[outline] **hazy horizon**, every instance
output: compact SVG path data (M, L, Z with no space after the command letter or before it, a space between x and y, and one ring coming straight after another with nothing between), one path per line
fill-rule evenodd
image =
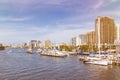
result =
M7 44L16 44L30 41L31 40L38 40L43 41L47 39L49 39L54 43L65 42L69 42L72 37L75 37L79 35L80 34L84 34L89 31L93 31L95 27L95 23L94 25L95 19L99 16L107 16L112 18L115 20L115 24L120 24L120 5L119 7L120 1L118 0L73 0L0 0L0 43Z

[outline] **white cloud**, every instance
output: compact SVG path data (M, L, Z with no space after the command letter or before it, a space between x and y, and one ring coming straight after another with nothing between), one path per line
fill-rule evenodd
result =
M46 26L44 27L38 27L40 26L36 27L35 26L25 27L27 26L23 27L25 26L14 25L14 28L13 25L5 24L4 25L0 25L0 41L4 43L10 43L8 44L17 42L21 43L19 42L27 42L32 39L35 39L43 41L44 40L49 39L53 41L54 42L61 42L66 41L64 42L69 42L71 38L80 34L86 33L86 32L90 30L90 27L89 29L85 28L79 28L75 29L71 28L72 29L66 29L66 25L68 27L72 27L72 26L76 28L77 27L78 27L80 26L75 24L67 25L68 24L64 25L57 25L56 28L52 29L52 27L51 29L52 25L47 27ZM20 28L25 28L23 29Z
M24 6L30 6L32 4L43 4L54 5L58 5L63 4L61 3L67 0L7 0L5 1L0 1L0 3L4 3L2 2L6 3L4 2L9 3L13 4L12 5L24 7L22 6L26 7Z
M93 9L98 9L102 7L103 7L104 3L104 1L102 0L98 1L93 7Z
M93 9L97 10L98 9L106 7L119 1L120 0L98 0L98 2L97 3L93 5Z
M31 20L33 18L31 17L11 17L7 16L9 17L0 17L0 21L24 21Z

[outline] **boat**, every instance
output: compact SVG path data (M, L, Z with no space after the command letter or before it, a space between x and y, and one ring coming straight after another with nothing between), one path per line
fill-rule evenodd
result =
M101 55L99 56L95 55L94 57L90 56L85 58L83 61L85 63L93 64L98 65L102 65L106 66L112 63L111 62L107 57L108 56L104 57L106 55Z
M45 50L40 53L40 54L45 56L58 57L66 57L68 55L58 50Z
M32 54L33 52L31 48L29 48L29 50L28 48L26 52Z
M104 55L101 54L100 45L100 19L98 19L98 25L97 23L98 27L98 45L99 53L98 51L99 54L98 55L94 55L94 58L93 56L89 56L83 60L83 62L97 65L102 65L106 66L109 65L110 62L107 57L103 57L106 55L102 54Z
M42 51L43 50L39 48L35 51L38 53L41 53Z

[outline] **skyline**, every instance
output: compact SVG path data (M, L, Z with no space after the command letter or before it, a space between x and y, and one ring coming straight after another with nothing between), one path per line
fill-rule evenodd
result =
M47 39L49 39L53 42L55 43L60 42L69 42L71 38L79 35L80 34L85 34L86 32L93 31L95 27L95 19L99 16L107 16L112 18L115 20L115 24L120 24L120 5L119 7L120 1L118 0L97 0L93 2L92 1L92 0L49 0L36 0L38 1L30 0L21 0L23 1L15 0L1 0L0 3L0 43L7 44L15 43L14 44L23 42L27 42L34 39L37 40L43 41Z

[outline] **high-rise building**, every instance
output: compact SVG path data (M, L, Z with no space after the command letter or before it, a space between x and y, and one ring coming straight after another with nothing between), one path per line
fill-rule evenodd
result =
M81 41L79 36L77 36L76 39L76 46L79 46Z
M120 55L120 25L116 25L115 32L115 39L114 44L116 47L116 53L119 53Z
M71 40L71 44L72 46L76 46L76 37L73 37Z
M102 17L98 17L95 21L95 36L96 34L95 41L97 45L100 41L101 46L102 45L109 44L113 44L115 39L115 26L114 19L113 19L109 17L104 16Z
M120 40L120 25L116 25L115 30L115 40Z
M81 34L79 35L80 45L85 45L86 43L86 35L85 34Z
M91 32L86 33L86 41L87 45L95 45L95 31L91 31Z
M50 40L45 40L45 47L47 48L51 48L52 44Z
M30 47L33 48L39 48L40 46L40 41L36 40L31 40L29 44Z

